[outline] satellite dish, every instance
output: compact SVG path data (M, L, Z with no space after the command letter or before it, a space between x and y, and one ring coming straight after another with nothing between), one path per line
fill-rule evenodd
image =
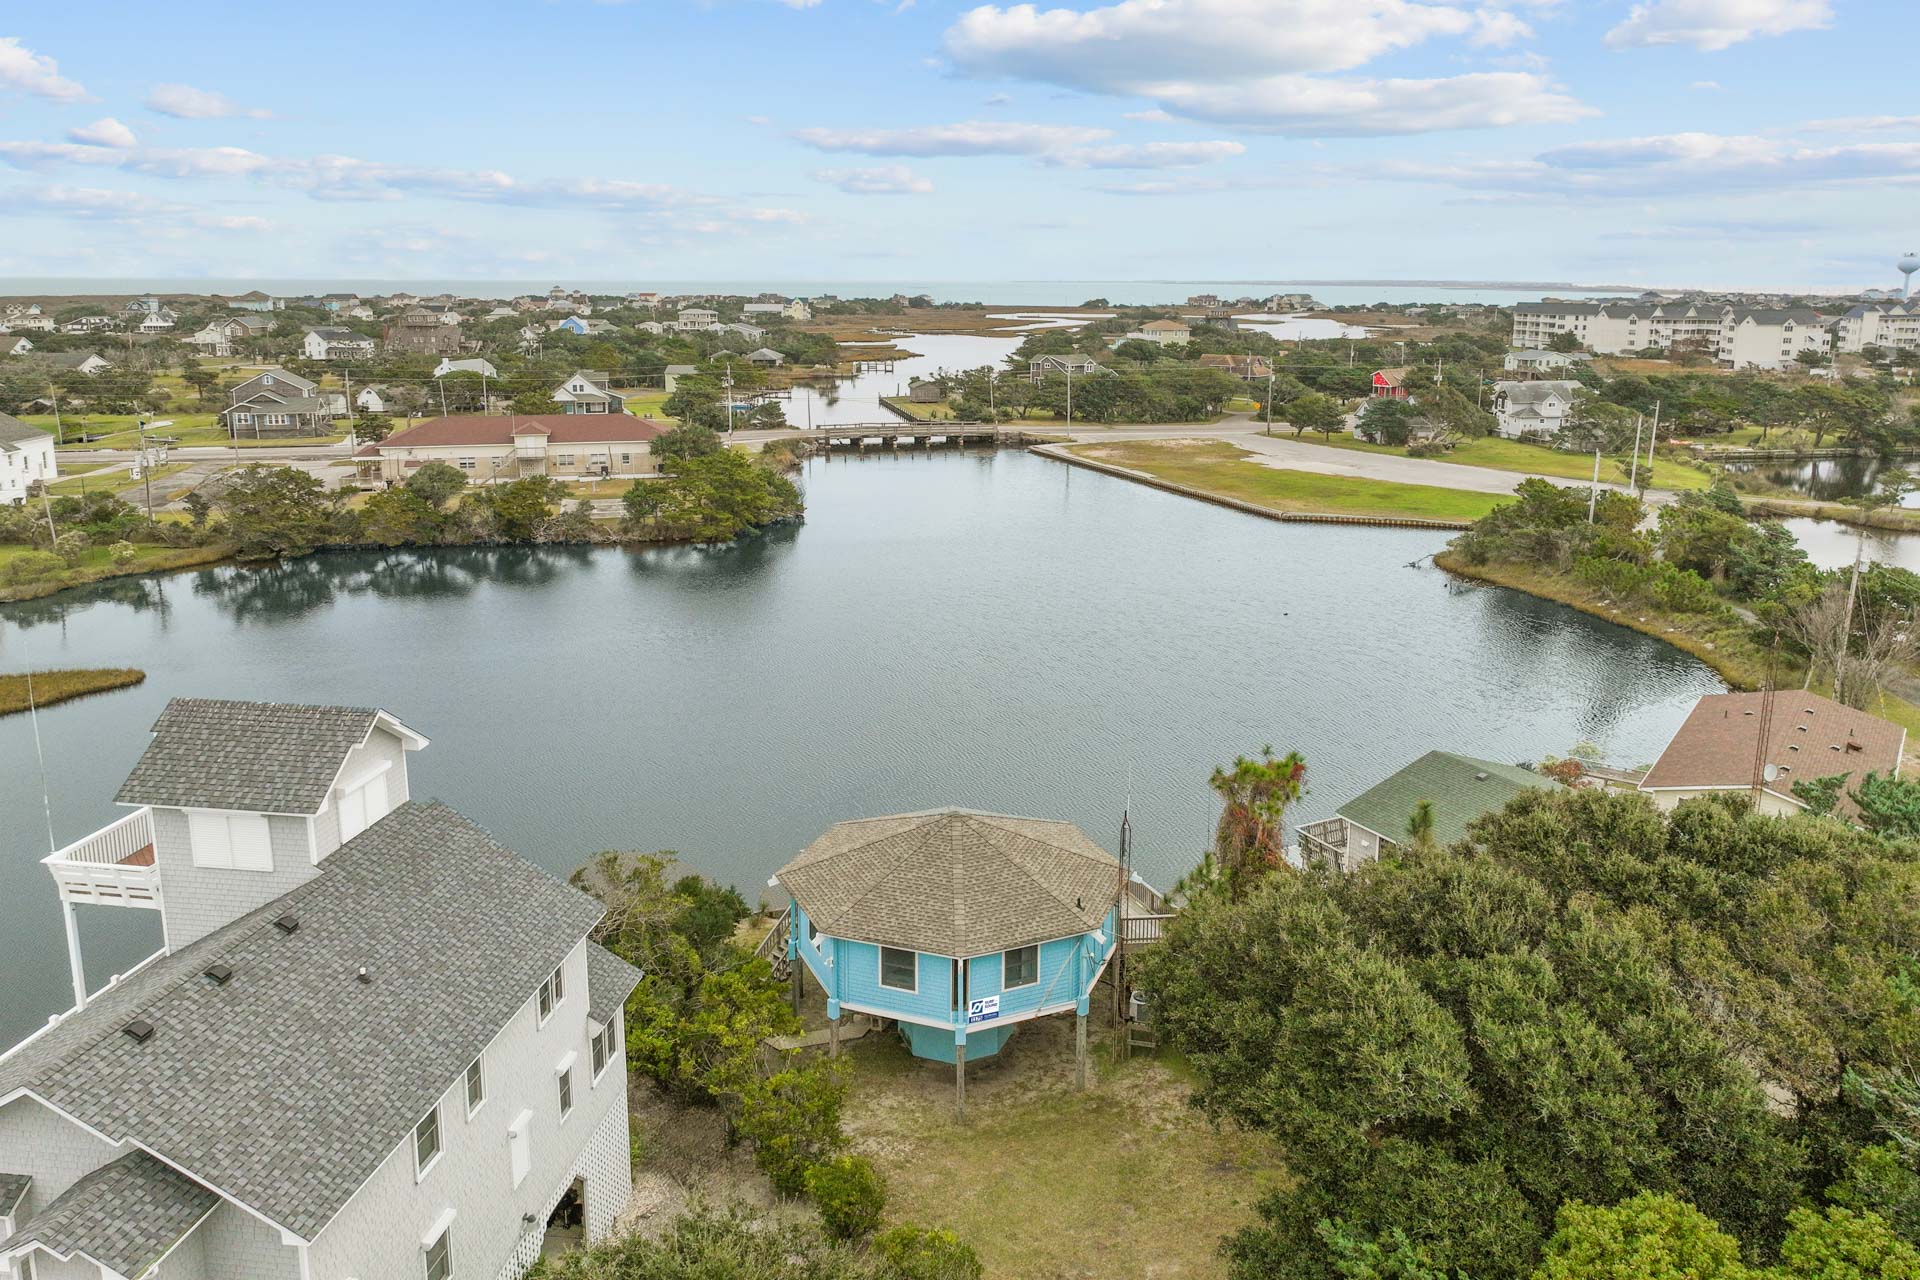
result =
M1768 783L1772 783L1777 779L1779 772L1779 765L1772 763L1766 763L1763 769L1763 780Z

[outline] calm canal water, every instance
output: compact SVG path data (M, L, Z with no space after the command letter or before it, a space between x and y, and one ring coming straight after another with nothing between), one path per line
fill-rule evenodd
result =
M445 799L557 873L601 848L677 849L688 863L757 895L767 876L829 823L849 817L952 804L1070 819L1111 848L1130 787L1143 875L1164 886L1194 862L1215 816L1206 774L1239 751L1302 749L1312 768L1301 820L1321 816L1419 753L1439 746L1510 762L1563 751L1584 738L1625 764L1653 758L1697 695L1722 687L1702 664L1650 639L1516 593L1461 585L1413 562L1441 544L1435 532L1272 523L1016 452L811 461L806 524L716 550L471 549L316 556L271 569L217 569L120 583L0 609L0 668L138 664L150 673L143 687L52 708L41 716L57 839L66 843L118 816L111 799L167 697L191 695L384 705L435 741L413 760L415 795ZM39 860L47 840L29 723L0 719L0 1043L10 1043L68 1002L57 899ZM155 919L143 912L90 907L81 920L96 984L156 945Z

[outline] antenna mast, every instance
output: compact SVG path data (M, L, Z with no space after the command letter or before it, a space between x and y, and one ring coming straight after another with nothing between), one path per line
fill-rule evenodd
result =
M1114 981L1116 1021L1124 1027L1127 1011L1128 990L1126 936L1127 901L1132 869L1132 838L1129 794L1123 814L1120 832L1119 877L1115 908L1115 924ZM1127 1038L1123 1033L1121 1040L1124 1057Z
M1757 724L1757 736L1751 781L1753 802L1757 810L1767 783L1773 780L1768 774L1769 768L1767 757L1770 742L1776 692L1775 683L1774 658L1778 643L1777 635L1769 653Z

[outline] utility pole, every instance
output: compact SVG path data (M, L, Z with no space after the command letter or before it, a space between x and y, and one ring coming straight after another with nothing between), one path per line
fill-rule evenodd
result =
M1271 365L1267 379L1267 390L1265 398L1266 420L1266 429L1264 434L1272 436L1272 405L1274 381L1274 374Z
M1601 462L1601 451L1596 447L1593 477L1590 493L1588 520L1590 524L1594 522Z
M57 445L64 445L64 431L59 407L57 387L49 383L49 391L56 421L56 431Z
M1070 431L1072 424L1072 366L1069 361L1066 368L1067 392L1067 426Z
M153 522L153 512L151 498L151 461L146 442L147 420L143 417L138 422L142 475L145 494L145 505L149 523Z
M725 365L725 376L723 380L723 387L727 402L727 430L729 437L734 431L734 409L732 388L733 384L730 361Z
M1637 473L1639 465L1639 445L1643 420L1642 415L1636 415L1636 433L1631 457L1629 485L1630 489L1637 489Z
M1661 401L1657 400L1652 421L1648 444L1647 463L1649 474L1649 483L1651 483L1654 463L1654 450L1657 437L1661 408Z

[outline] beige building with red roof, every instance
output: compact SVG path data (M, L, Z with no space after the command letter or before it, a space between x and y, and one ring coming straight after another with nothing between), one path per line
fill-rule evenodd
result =
M558 414L501 416L461 415L431 419L359 449L354 456L362 479L402 481L424 464L438 461L457 467L475 483L512 480L541 474L559 478L634 477L658 474L659 466L650 443L667 429L661 422L622 414Z
M1837 813L1844 818L1854 807L1846 793L1869 772L1898 775L1906 734L1903 728L1884 719L1807 691L1774 691L1769 716L1764 692L1742 692L1703 696L1639 785L1665 811L1685 800L1719 791L1757 792L1757 808L1765 813L1788 817L1809 807L1792 793L1792 783L1840 775L1848 776Z

